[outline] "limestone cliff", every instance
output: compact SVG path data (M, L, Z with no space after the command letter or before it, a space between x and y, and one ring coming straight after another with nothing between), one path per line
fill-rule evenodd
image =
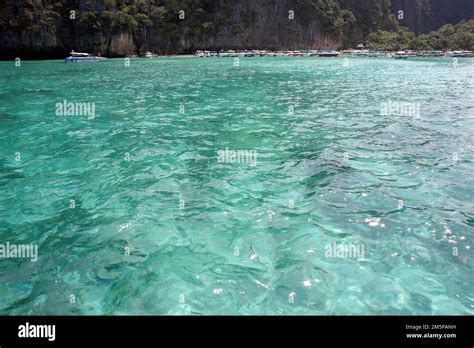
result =
M455 24L463 20L474 19L474 0L392 0L391 8L393 12L403 11L403 18L399 23L418 34L425 33L436 30L446 24Z
M112 57L139 54L149 51L157 53L188 53L200 48L215 49L227 48L242 49L262 48L273 49L308 49L352 47L369 33L378 29L392 29L396 26L391 10L403 7L408 15L407 24L424 27L424 15L429 16L438 10L438 0L412 0L416 2L433 3L433 6L412 7L402 0L393 0L392 8L389 0L164 0L0 0L0 57L10 59L17 56L25 58L62 58L71 50L86 51ZM441 14L429 18L429 23L440 23ZM473 0L446 0L458 2L460 7ZM462 11L455 5L451 12Z

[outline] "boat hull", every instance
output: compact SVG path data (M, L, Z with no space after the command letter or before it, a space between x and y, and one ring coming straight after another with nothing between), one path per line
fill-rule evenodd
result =
M71 57L73 56L65 58L65 62L76 63L84 63L82 62L89 63L93 63L100 62L106 59L107 58L97 57Z

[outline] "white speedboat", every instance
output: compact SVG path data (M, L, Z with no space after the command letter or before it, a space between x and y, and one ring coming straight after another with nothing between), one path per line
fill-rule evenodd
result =
M455 51L451 52L449 52L446 54L450 57L457 58L463 58L467 56L466 53L469 53L466 51Z
M367 57L380 57L385 56L385 53L384 53L380 51L370 51L367 55Z
M324 50L319 52L319 57L338 57L340 54L340 52L333 50Z
M355 54L354 55L354 50L350 49L346 49L348 50L344 50L340 51L341 55L346 56L354 56Z
M153 58L153 54L151 52L147 51L145 55L145 57L151 59L149 58Z
M393 56L393 58L398 59L404 59L404 60L409 58L409 55L404 51L400 51L396 52Z
M353 53L354 56L362 57L366 57L369 53L369 50L355 50Z
M74 50L70 52L70 56L66 58L65 57L65 62L71 62L75 63L84 62L100 62L106 60L107 58L102 57L98 56L94 56L88 53L84 53L76 52Z

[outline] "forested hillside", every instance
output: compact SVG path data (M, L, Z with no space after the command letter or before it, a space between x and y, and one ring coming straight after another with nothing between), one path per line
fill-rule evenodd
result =
M264 48L271 49L308 49L352 47L377 30L393 31L398 29L398 22L393 13L394 4L387 0L181 0L0 0L0 51L3 58L9 58L20 55L26 58L64 57L71 49L90 52L112 57L139 54L149 51L157 53L188 53L200 48L215 49L233 48L238 49ZM407 8L407 12L414 11Z

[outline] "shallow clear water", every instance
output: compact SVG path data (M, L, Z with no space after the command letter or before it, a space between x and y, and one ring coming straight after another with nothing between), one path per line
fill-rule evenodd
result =
M238 67L232 58L212 59L132 59L130 68L119 59L97 64L67 64L61 61L25 62L17 69L12 61L0 63L0 243L38 244L38 261L11 258L0 259L0 314L474 314L472 246L474 235L474 60L460 60L456 67L448 59L405 61L387 59L255 58L241 59ZM76 103L95 102L95 120L82 115L56 116L56 104L65 100ZM252 163L218 163L218 150L256 150L258 159ZM381 104L389 101L418 103L420 115L382 115ZM326 251L332 246L363 246L363 256L331 257Z

